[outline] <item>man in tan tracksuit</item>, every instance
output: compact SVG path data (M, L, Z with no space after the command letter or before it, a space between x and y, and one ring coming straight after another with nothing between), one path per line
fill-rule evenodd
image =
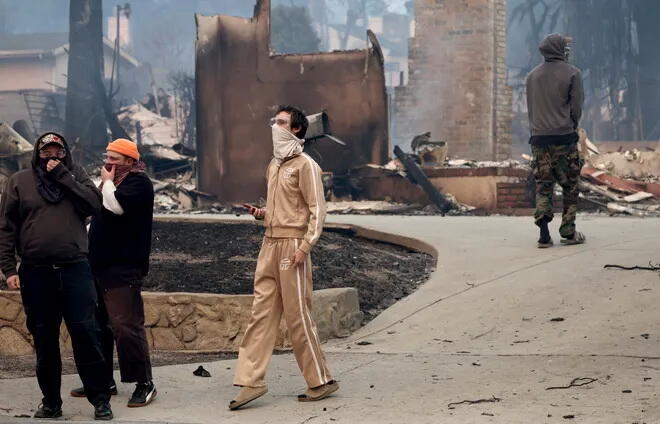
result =
M236 409L261 396L267 392L264 379L276 340L280 321L283 313L296 359L308 386L308 390L297 398L301 401L311 401L323 399L339 388L330 375L317 333L316 326L311 317L312 285L312 267L309 253L321 235L326 212L320 167L313 159L303 152L304 137L308 124L306 117L300 110L290 106L280 106L272 127L274 156L268 168L268 187L266 207L260 209L247 205L254 217L265 221L265 236L258 259L254 283L254 299L251 318L239 350L239 355L234 384L242 388L229 405L229 409Z

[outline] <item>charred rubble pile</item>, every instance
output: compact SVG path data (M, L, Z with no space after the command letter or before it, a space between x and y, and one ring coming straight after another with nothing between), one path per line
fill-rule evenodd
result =
M593 152L588 158L585 165L582 169L580 185L581 197L587 202L611 214L622 214L638 216L660 216L660 142L656 148L648 147L643 151L636 149L624 150L625 142L617 151L601 153L600 151Z
M210 197L204 193L197 191L194 177L196 162L194 149L186 145L182 142L184 130L180 120L168 113L156 113L138 102L121 110L118 116L119 122L131 137L139 145L144 159L154 183L155 197L155 212L186 211L196 209L200 199Z

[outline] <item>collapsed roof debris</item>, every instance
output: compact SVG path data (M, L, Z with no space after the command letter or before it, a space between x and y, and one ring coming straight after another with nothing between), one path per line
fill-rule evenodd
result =
M211 195L198 191L192 179L192 173L189 171L173 178L169 178L162 180L153 180L155 197L154 200L154 207L156 211L163 213L179 213L200 209L204 199L212 199Z
M135 103L121 110L118 116L119 121L124 129L126 129L130 136L137 140L139 144L147 146L154 145L160 145L172 148L179 143L177 135L176 122L175 118L167 118L151 111L139 103Z
M613 213L620 213L641 216L660 216L660 184L643 182L628 179L624 179L611 175L605 171L594 168L587 164L582 170L580 183L581 197L591 203L599 206Z
M11 127L4 123L0 123L0 195L3 191L7 180L14 172L30 166L33 150L33 146L24 138L20 135Z
M660 182L660 151L641 151L635 149L620 152L601 154L594 157L591 161L594 167L600 170L606 171L617 177L632 179L651 182L656 181Z
M605 210L612 214L626 214L640 216L660 216L660 151L651 150L642 152L637 149L623 151L621 146L617 152L601 153L600 149L589 140L586 131L579 129L580 140L579 145L582 156L586 162L581 171L580 190L580 197L589 203Z
M516 169L531 170L529 164L524 162L518 161L513 159L500 161L477 161L461 159L452 159L445 161L445 167L452 168L487 168L491 167L500 168L511 168Z
M164 117L149 110L139 103L135 103L123 109L118 116L121 125L138 144L146 162L154 177L158 178L175 173L179 173L194 169L195 159L183 153L188 153L181 143L176 119Z

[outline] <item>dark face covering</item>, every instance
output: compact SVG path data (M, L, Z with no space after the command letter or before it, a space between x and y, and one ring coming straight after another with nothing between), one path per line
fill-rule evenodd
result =
M135 165L129 165L109 164L105 164L104 166L107 171L111 171L114 166L116 173L117 171L122 172L126 172L130 170Z
M115 176L113 182L116 187L120 185L127 176L131 173L145 172L146 167L145 163L138 161L130 165L106 164L104 166L107 171L112 171L113 166L115 169ZM102 182L100 186L102 188L103 184Z
M47 165L50 160L61 160L56 157L52 157L44 158L40 157L39 160L39 166L43 171L47 171Z
M37 181L37 190L47 202L55 204L60 202L64 195L62 188L58 182L54 180L50 172L47 171L47 165L50 160L61 160L55 157L43 158L39 157L39 165L36 169L38 178Z

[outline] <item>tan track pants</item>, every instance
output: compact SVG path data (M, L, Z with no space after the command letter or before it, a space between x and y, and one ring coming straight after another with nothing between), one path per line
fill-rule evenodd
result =
M311 317L312 285L311 261L308 255L305 262L295 267L291 260L301 241L300 239L278 238L265 238L258 259L254 285L254 298L251 317L240 347L238 364L234 380L235 385L254 387L265 386L264 378L274 347L282 314L284 314L289 336L297 362L309 387L318 387L332 380L318 337L316 327Z

